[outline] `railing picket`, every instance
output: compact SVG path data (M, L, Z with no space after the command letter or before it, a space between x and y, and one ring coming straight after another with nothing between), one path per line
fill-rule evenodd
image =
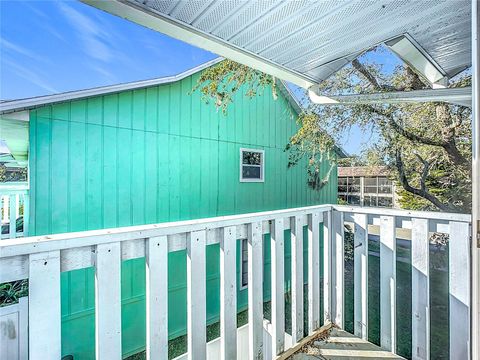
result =
M151 237L146 240L146 309L147 313L146 320L146 355L147 359L168 359L168 241L167 236Z
M320 213L312 213L308 219L308 333L311 334L320 327L320 256L319 231Z
M188 360L206 360L206 261L206 233L204 230L192 232L188 235L187 244L187 318L188 327L187 330L188 354Z
M332 211L324 212L323 221L323 291L324 325L332 321L332 252Z
M358 214L354 214L354 331L355 335L365 340L368 340L368 219L366 214Z
M262 222L255 222L248 225L248 312L249 334L249 359L254 360L263 359L263 272L263 247Z
M429 244L428 219L412 218L412 243L411 247L412 269L412 359L425 360L430 359L430 340L429 283Z
M395 218L392 216L381 216L380 219L380 344L383 349L394 352L396 351L396 251L395 228Z
M121 320L121 247L119 242L96 245L96 250L95 273L95 310L96 332L96 359L122 359Z
M61 319L60 286L60 251L59 250L29 255L29 294L28 298L29 304L29 359L34 360L57 360L61 358Z
M449 310L450 332L450 359L463 359L468 360L470 357L469 345L470 337L470 329L469 325L470 317L470 282L466 279L470 279L470 225L466 223L450 221L449 226Z
M236 226L223 228L223 237L220 241L220 330L221 352L221 359L226 360L235 359L237 354L237 323L236 319L237 307L237 301L236 297L237 289L237 279L236 266L232 266L236 263Z
M271 242L271 266L272 299L271 304L273 332L272 335L272 354L277 355L284 351L285 321L285 301L284 268L284 224L283 219L279 218L272 221Z
M17 203L16 198L17 200L17 195L12 193L9 197L9 221L10 219L9 228L9 234L10 238L16 238L16 216L15 216L17 212Z
M297 216L295 216L292 221L291 230L291 281L291 297L292 333L292 343L295 344L303 338L304 319L303 314L304 293L303 288L304 284L303 277L303 228L301 218Z
M341 328L344 328L344 317L343 313L344 305L344 212L333 211L332 218L332 275L332 279L334 283L332 290L332 309L334 312L334 323Z

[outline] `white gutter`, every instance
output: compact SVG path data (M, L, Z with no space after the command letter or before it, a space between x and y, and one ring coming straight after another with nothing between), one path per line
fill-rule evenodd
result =
M408 103L429 102L440 101L458 104L465 106L471 106L472 92L472 87L465 87L461 88L445 88L405 91L365 94L341 95L328 97L318 95L315 91L311 90L309 92L310 99L316 104L331 105L350 105L361 104L384 103Z

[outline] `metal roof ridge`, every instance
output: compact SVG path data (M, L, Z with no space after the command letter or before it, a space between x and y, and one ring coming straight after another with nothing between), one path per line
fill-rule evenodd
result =
M86 98L129 90L137 89L176 82L218 63L225 58L218 57L214 59L175 75L138 81L117 84L66 92L21 99L9 100L0 102L0 115L16 111L20 111L29 109L44 105L57 103L77 99L81 99Z

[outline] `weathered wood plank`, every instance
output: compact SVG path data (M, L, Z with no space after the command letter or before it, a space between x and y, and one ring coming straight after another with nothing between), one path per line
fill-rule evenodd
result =
M301 219L297 217L292 218L291 255L291 300L292 312L291 310L292 318L292 342L295 344L303 338L304 330L304 319L303 315L304 293L303 288L304 284L303 269L303 228Z
M277 355L284 351L285 316L284 261L284 224L283 219L276 219L272 222L271 241L271 269L272 299L271 303L272 321L272 354Z
M166 235L147 239L146 242L146 308L146 358L152 360L157 359L159 360L168 358L168 243Z
M332 262L333 269L332 274L332 279L334 282L332 289L333 294L332 299L332 308L335 324L341 328L344 328L344 219L343 221L344 216L343 212L333 211L332 216Z
M308 334L311 334L320 327L320 243L319 232L320 214L316 212L309 215L308 228Z
M450 359L470 359L470 328L469 324L470 318L470 283L468 280L470 277L470 224L452 221L450 222L449 241L449 310L450 332Z
M332 211L323 214L323 290L324 324L331 322L333 318L332 315Z
M196 231L188 234L187 245L187 328L188 358L191 360L206 360L206 255L206 231Z
M263 239L260 222L252 222L248 228L248 310L249 330L249 359L256 360L263 359L263 270Z
M231 359L235 359L237 352L237 301L236 297L237 291L236 252L236 227L232 226L223 229L223 238L220 242L220 337L221 359L226 360Z
M392 216L381 216L380 221L380 326L380 342L383 349L394 352L396 351L396 252L395 229L395 218Z
M121 318L121 247L119 242L113 243L101 244L96 247L95 272L95 295L96 349L96 359L122 359Z
M52 252L32 254L29 258L29 351L31 360L57 360L61 358L61 325L60 280L60 251L52 251Z
M366 214L354 214L354 331L355 335L365 340L368 340L368 220Z
M411 250L412 262L412 359L425 360L430 358L430 304L429 279L429 234L428 230L429 226L427 219L412 218L412 246Z

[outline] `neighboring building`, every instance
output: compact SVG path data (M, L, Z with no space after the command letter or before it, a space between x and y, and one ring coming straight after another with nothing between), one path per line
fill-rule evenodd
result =
M338 167L338 198L343 202L353 205L380 207L397 207L395 184L388 176L388 169L383 166L361 166L359 167Z
M297 129L295 117L300 108L285 86L279 82L279 95L276 102L269 93L250 99L239 92L225 116L212 105L205 104L198 92L188 94L199 77L198 72L219 61L215 60L178 76L2 103L0 107L0 121L22 130L28 125L27 138L16 142L14 154L28 154L30 193L29 236L108 228L228 215L337 202L337 171L332 171L330 181L318 192L307 186L306 161L288 170L288 155L283 149ZM94 268L62 273L62 353L74 355L74 359L95 359ZM123 356L140 352L145 345L145 262L143 258L122 262L122 318ZM169 253L169 316L170 338L186 333L186 251ZM219 294L218 244L207 247L207 322L218 322ZM247 308L247 277L244 270L246 259L243 255L236 265L238 274L238 310ZM265 281L265 297L270 297L270 283ZM237 252L246 255L242 248L243 241L239 239ZM288 235L285 244L287 259L290 252ZM5 136L7 146L16 139ZM327 173L330 164L326 163L321 168ZM265 258L269 257L269 247L265 245Z

